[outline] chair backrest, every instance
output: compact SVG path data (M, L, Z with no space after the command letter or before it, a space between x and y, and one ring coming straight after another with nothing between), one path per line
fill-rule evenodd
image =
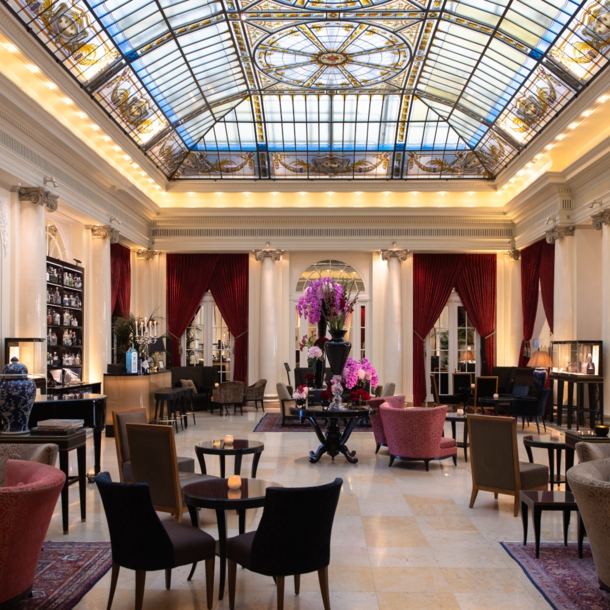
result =
M498 393L514 393L513 388L513 372L515 367L507 366L494 366L492 369L492 376L498 376L499 381L498 384Z
M214 388L216 383L218 379L218 369L213 366L202 366L201 370L202 388L207 389Z
M242 381L228 381L220 384L218 388L220 398L220 402L227 403L241 403L244 397L245 385Z
M470 373L453 373L453 389L454 393L460 390L470 388L472 382Z
M534 369L527 367L515 367L513 370L513 378L512 376L513 385L525 385L534 386L534 378L533 373Z
M432 458L438 455L447 410L447 406L441 406L428 408L424 407L417 407L406 409L396 409L385 403L380 406L381 417L389 451L391 455L407 458Z
M109 529L113 561L126 568L133 569L159 570L168 566L168 558L173 556L173 545L154 508L148 483L121 483L113 482L108 472L101 472L95 479L102 501Z
M516 426L516 419L511 417L486 416L482 415L468 415L467 420L471 457L471 468L473 483L480 488L491 490L505 490L514 491L520 488L520 481Z
M513 386L512 395L515 397L526 397L528 396L530 392L531 386L522 384L517 384Z
M610 458L610 443L580 442L575 445L576 452L581 463L591 461Z
M172 426L167 426L143 424L131 424L126 424L133 481L138 482L144 482L149 485L151 498L156 511L171 512L181 517L183 507L175 444L174 431Z
M539 394L538 398L536 411L536 415L541 416L545 415L546 412L547 402L551 392L551 388L544 388Z
M66 477L62 471L55 467L37 462L8 459L6 466L6 476L5 485L0 491L0 522L1 526L0 543L0 604L27 590L33 583L40 553L60 493L64 485Z
M260 379L246 389L246 396L250 399L264 399L264 393L266 388L267 380L265 379Z
M118 466L119 466L120 480L123 481L123 464L130 461L129 446L127 438L126 424L130 423L147 424L146 408L138 408L120 412L113 412L112 415Z
M286 385L281 382L277 382L276 384L276 388L279 400L293 400L292 397L287 388Z
M480 376L475 379L475 386L474 405L478 407L478 399L484 397L492 397L498 390L498 376Z
M436 380L436 376L434 373L430 374L432 392L435 405L438 406L440 405L440 401L437 382Z
M301 385L306 385L305 376L309 374L314 374L315 372L313 367L297 367L294 369L295 385L297 387Z
M396 395L392 396L382 396L385 402L391 407L397 409L404 409L405 405L405 395Z
M387 382L384 386L382 392L382 396L394 396L396 384L393 382Z
M330 562L330 547L332 526L343 480L337 477L334 482L320 486L301 488L267 488L264 510L252 544L251 555L251 566L254 571L271 576L284 576L309 573L328 566Z

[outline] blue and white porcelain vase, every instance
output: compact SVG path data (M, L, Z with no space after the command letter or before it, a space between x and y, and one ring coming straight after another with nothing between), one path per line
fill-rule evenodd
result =
M10 364L5 365L0 376L0 433L4 435L14 435L25 434L29 433L28 421L34 402L36 394L35 382L27 378L28 370L26 366L19 363L17 358L13 358Z

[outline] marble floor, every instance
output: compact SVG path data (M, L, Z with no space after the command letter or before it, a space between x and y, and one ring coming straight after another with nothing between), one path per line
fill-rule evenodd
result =
M314 433L252 433L263 413L248 409L243 415L197 414L197 424L176 435L177 455L194 456L194 442L221 437L228 433L265 442L257 477L287 486L317 485L342 477L344 482L333 529L330 574L330 596L333 610L476 609L509 608L513 610L549 608L547 603L498 542L522 540L521 518L513 518L513 499L505 495L495 501L492 493L480 492L474 509L468 509L472 475L460 449L456 468L450 460L432 463L427 473L423 463L396 463L390 470L385 448L376 455L372 433L353 433L349 445L360 459L354 466L340 456L333 462L327 455L317 464L308 463L308 450L318 448ZM171 591L165 591L163 572L148 573L144 603L145 610L206 608L204 570L200 565L192 581L187 583L188 567L174 570ZM95 485L87 485L87 522L80 522L77 485L70 489L70 534L62 535L59 503L47 535L50 540L100 541L109 539L103 509ZM271 579L238 569L236 608L246 610L270 610L275 607L275 588ZM285 610L320 610L322 606L316 574L302 576L300 596L295 597L292 582L286 582ZM113 610L133 609L135 574L122 569ZM105 609L110 579L109 573L80 601L79 610ZM542 540L561 541L561 513L543 514ZM114 439L104 439L102 467L118 480ZM216 537L215 512L201 511L202 527ZM218 602L218 561L216 565L215 609L228 609L228 595ZM248 511L247 529L256 527L261 511ZM546 465L548 458L545 450L534 450L535 461ZM219 462L208 458L208 473L219 475ZM237 534L237 516L229 515L229 535ZM250 456L245 456L242 474L250 470ZM575 540L575 518L571 521L570 540ZM88 465L92 466L92 449L88 447ZM232 459L227 457L227 468L232 470ZM186 513L183 522L191 523Z

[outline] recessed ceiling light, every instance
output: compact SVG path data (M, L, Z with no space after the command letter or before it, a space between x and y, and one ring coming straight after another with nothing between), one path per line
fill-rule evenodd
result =
M40 70L36 65L32 64L26 64L26 69L33 73L37 73L41 71Z
M354 194L358 196L362 195L362 192L358 191L354 193Z
M524 174L526 172L522 169L517 172L516 173L517 176L520 176Z
M553 144L550 144L544 147L545 150L550 150L555 147L554 146Z
M72 105L74 104L73 100L67 97L61 97L62 101L67 105Z
M467 193L469 194L467 195L472 196L473 194L473 192L471 191Z
M334 195L334 192L330 191L326 193L330 196Z
M559 141L563 140L566 136L566 134L558 134L560 135L556 136L556 140L560 140Z
M439 191L439 195L443 196L447 193L445 191L441 191L440 193Z
M605 103L610 97L609 95L601 95L603 96L599 97L597 101L600 103Z
M91 129L95 130L93 131L97 131L101 128L98 125L94 124L90 124Z
M109 136L105 135L101 136L103 140L108 142L112 140L111 139Z
M573 130L574 129L581 123L576 122L572 122L568 127Z
M56 84L49 81L44 83L46 87L50 89L50 90L54 90L57 89L57 85L54 85Z
M117 151L117 152L121 150L121 148L119 146L115 145L116 146L112 146L113 150Z
M87 115L83 112L79 112L81 111L77 112L76 113L76 114L79 118L84 119L88 118L87 117Z
M218 196L221 196L225 193L220 192L216 192L217 197Z
M416 196L420 193L419 192L415 191L412 191L411 194Z
M195 193L193 192L188 192L189 197L190 196L194 196Z
M3 45L8 52L14 53L18 50L16 46L10 43L4 43Z
M273 196L277 196L278 194L278 192L273 192L271 193Z
M243 192L243 195L248 196L252 193L249 192Z
M385 191L383 194L386 196L389 196L391 193L389 191Z
M122 155L123 159L127 160L128 161L132 160L130 159L132 158L127 155Z
M304 192L299 192L299 195L304 196L307 194Z
M590 109L589 109L585 111L581 114L581 116L586 117L591 116L589 115L593 114L594 110Z

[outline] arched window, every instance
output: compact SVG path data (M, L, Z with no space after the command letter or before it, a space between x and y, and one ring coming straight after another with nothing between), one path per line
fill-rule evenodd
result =
M367 329L368 297L366 293L364 282L359 272L351 265L340 260L326 259L315 263L306 268L297 281L296 292L300 295L309 281L323 277L329 277L339 280L354 280L354 289L361 293L353 313L346 322L347 333L345 338L352 343L351 357L357 359L366 357L367 339ZM301 351L299 347L304 336L317 336L317 326L300 317L295 305L295 357L293 367L307 367L307 349Z

